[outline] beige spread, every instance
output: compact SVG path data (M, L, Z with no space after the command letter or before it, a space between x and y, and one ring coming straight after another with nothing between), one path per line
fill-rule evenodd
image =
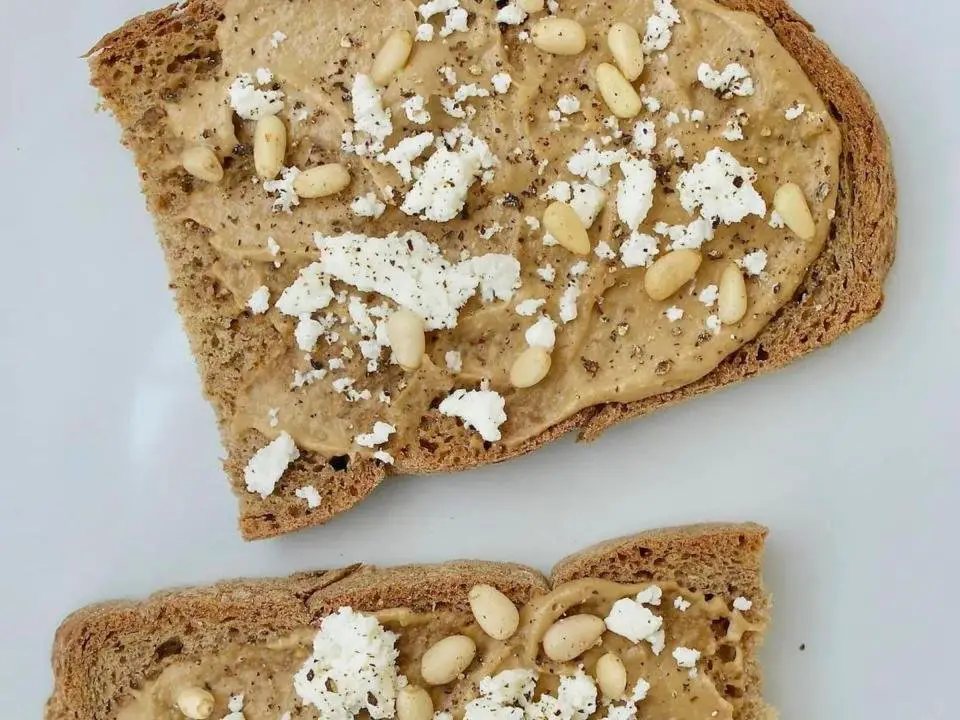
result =
M541 218L549 201L538 197L555 180L582 181L566 170L567 159L587 142L615 134L602 123L611 113L596 90L595 67L612 60L605 39L610 24L627 21L642 31L653 10L652 0L562 0L560 16L577 19L586 29L588 47L577 56L547 55L519 38L542 13L520 26L497 26L494 3L462 2L470 12L470 31L415 44L408 65L382 92L395 126L386 148L418 132L447 130L464 122L446 115L438 100L454 92L437 71L443 65L454 67L459 84L475 82L492 94L463 103L478 110L469 128L488 142L500 161L493 182L472 186L464 212L448 223L434 223L407 216L398 207L408 186L389 165L340 152L341 134L353 126L349 90L356 74L369 72L374 54L391 30L417 31L416 3L397 1L342 0L332 3L228 0L218 36L223 62L221 75L196 87L168 107L171 147L187 147L201 137L227 161L227 175L220 184L197 183L181 215L208 228L221 259L214 272L235 295L239 314L253 289L267 284L273 303L302 267L319 257L311 233L339 234L350 230L381 238L393 231L420 230L454 263L463 254L510 253L520 260L522 285L510 302L467 302L454 329L428 333L426 363L410 374L384 360L379 371L368 375L344 303L328 308L345 319L337 345L321 339L311 360L318 368L350 347L343 368L306 387L290 389L293 373L312 367L292 338L295 321L271 309L267 316L280 332L239 396L231 427L238 433L252 426L270 438L286 430L300 447L328 454L367 452L352 441L379 419L398 428L389 445L403 470L403 446L414 441L422 415L455 388L475 389L484 378L507 399L503 443L521 443L587 406L610 401L634 401L683 386L707 374L757 333L790 298L827 238L837 195L840 133L809 79L761 20L751 14L730 11L709 0L674 0L682 18L666 51L651 55L636 86L641 96L659 99L662 108L619 123L624 134L602 149L632 148L634 120L654 120L659 141L651 159L659 173L653 207L639 230L652 235L655 222L686 225L695 218L681 208L674 186L680 173L719 145L757 173L755 186L767 203L768 218L750 215L741 223L717 227L695 280L664 301L653 301L643 290L644 269L543 245L543 230L531 230L524 217ZM250 149L253 123L236 118L224 98L236 74L261 67L269 67L286 96L282 115L291 136L285 164L305 168L336 161L349 167L352 184L340 195L304 201L291 214L272 212L272 199L255 181ZM589 260L574 322L559 325L550 374L533 388L512 389L508 379L512 363L527 346L523 334L536 318L520 317L513 308L525 298L546 298L545 312L557 321L568 269L581 259ZM769 255L764 273L747 279L748 311L743 320L713 333L704 323L716 310L698 301L699 291L716 282L729 262L761 248ZM806 241L767 224L776 189L787 181L801 186L816 223L815 237ZM751 72L755 95L722 100L696 80L701 61L718 69L737 61ZM592 247L604 240L616 251L629 232L617 217L615 197L619 171L614 169L605 207L589 232ZM382 197L388 187L396 189L395 204L376 220L352 215L350 201L371 191ZM432 118L428 126L409 123L399 103L414 93L426 97ZM547 115L562 94L578 97L582 110L556 125ZM370 389L372 400L351 403L330 386L337 377L355 378L355 390ZM729 142L721 136L737 109L746 113L743 141ZM514 82L506 95L493 94L490 77L507 71ZM464 367L457 376L446 368L445 353L460 351ZM335 282L333 286L376 305L384 300ZM556 270L556 281L546 284L535 271L549 264ZM706 119L698 123L685 120L683 110L703 109ZM676 137L685 153L676 160L664 141ZM672 323L663 312L673 305L685 311L682 319ZM807 112L787 121L785 111L800 102ZM266 247L269 236L283 249L276 259ZM504 228L485 240L480 234L496 222ZM279 408L277 427L268 422L270 408ZM287 36L276 48L270 40L276 30ZM380 390L391 395L391 406L377 401ZM677 112L679 124L667 125L670 112ZM661 256L669 240L660 237Z
M475 640L478 654L461 680L431 690L435 709L451 711L459 719L466 704L476 696L480 680L512 668L535 668L541 673L537 691L555 693L560 676L572 675L580 665L592 677L598 658L611 651L620 654L627 671L628 689L642 678L651 685L646 698L640 704L641 716L653 720L731 719L733 707L727 698L740 696L744 690L743 643L746 633L762 631L762 625L749 622L739 610L730 610L723 598L687 591L670 582L657 583L663 591L662 605L651 608L663 618L667 647L656 656L647 642L634 643L609 631L602 636L602 643L569 663L549 662L539 646L549 625L566 614L587 613L605 618L616 599L634 596L648 585L627 585L587 578L564 584L522 607L520 629L507 641L495 641L484 633L469 612L443 612L420 614L400 608L376 613L380 623L398 634L399 670L413 685L422 685L419 661L429 646L450 635L466 634ZM246 720L273 720L288 711L294 719L318 717L314 708L303 708L293 688L293 677L310 655L315 629L307 628L263 645L226 646L216 655L174 660L155 678L147 681L121 709L117 720L183 720L174 705L177 694L187 687L206 687L217 701L210 718L224 717L230 696L243 694ZM696 674L678 666L671 653L677 646L701 651ZM678 594L691 604L683 613L673 606ZM607 713L598 701L598 718Z

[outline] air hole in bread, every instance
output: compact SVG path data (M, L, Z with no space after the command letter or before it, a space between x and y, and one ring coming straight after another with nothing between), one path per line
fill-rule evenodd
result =
M155 657L158 662L168 657L180 654L183 649L183 644L179 637L173 637L158 645L155 650Z
M348 468L350 459L348 455L341 455L330 458L329 463L332 469L338 472L344 471Z
M763 361L768 360L769 354L763 346L759 345L757 349L756 356L757 361Z
M715 637L719 640L726 637L729 627L729 620L726 618L719 618L711 621L711 629Z
M737 649L734 645L728 644L723 644L718 647L716 654L719 659L726 663L733 662L737 656Z
M729 697L735 698L739 698L743 696L743 689L733 685L727 684L724 689L725 694Z

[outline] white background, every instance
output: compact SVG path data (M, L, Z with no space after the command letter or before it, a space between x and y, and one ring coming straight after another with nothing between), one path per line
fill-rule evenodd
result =
M99 36L150 5L152 0L0 1L0 66L5 70L0 119L0 234L3 250L0 302L0 578L0 715L16 720L38 717L51 685L48 657L52 634L64 614L87 602L231 576L277 574L362 560L379 563L443 560L459 556L522 561L546 569L561 556L600 539L657 525L711 519L755 519L771 526L766 577L776 597L775 621L764 652L770 697L786 719L944 719L955 705L960 487L960 398L957 376L960 348L960 202L956 38L960 12L953 1L796 0L796 5L870 89L892 136L900 195L900 241L884 311L874 323L778 373L615 429L591 446L566 442L512 463L452 477L391 480L358 508L324 527L275 541L244 545L235 529L235 504L219 467L220 446L168 291L163 261L138 189L137 174L110 116L95 113L81 55Z

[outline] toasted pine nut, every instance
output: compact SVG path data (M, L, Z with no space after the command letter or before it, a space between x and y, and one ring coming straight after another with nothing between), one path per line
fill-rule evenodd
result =
M644 280L645 290L652 299L658 301L664 300L671 296L685 284L694 278L702 261L702 256L697 250L683 249L673 251L668 253L653 263L647 271Z
M425 335L423 319L415 313L405 308L400 308L387 319L387 333L393 353L401 367L405 370L410 371L416 370L422 363L425 347Z
M491 637L497 640L507 640L515 633L519 625L519 612L513 602L504 594L493 586L480 584L473 587L469 594L469 601L472 613L483 631Z
M215 702L213 695L203 687L188 687L179 692L175 701L176 706L183 715L191 720L205 720L211 715Z
M396 702L396 710L397 720L431 720L434 710L432 699L428 692L419 686L407 685L398 694Z
M586 228L574 209L569 204L559 201L554 201L545 210L542 221L544 229L557 240L559 244L571 252L580 255L587 255L590 251L590 243Z
M796 183L786 183L777 190L774 197L774 209L779 213L787 227L803 240L809 240L815 235L816 229L814 221L802 189Z
M625 78L631 82L639 78L644 68L644 56L641 41L637 31L633 26L625 23L616 23L610 29L607 37L608 45L617 65Z
M531 38L534 45L539 49L550 54L563 55L576 55L583 51L586 45L586 37L584 29L577 21L563 18L550 17L538 21L531 30Z
M182 167L192 176L209 183L219 183L224 175L223 167L219 159L212 149L204 145L198 145L184 151L181 157Z
M327 196L338 193L347 187L350 182L350 174L346 167L340 164L334 163L310 168L301 172L294 181L294 190L298 196L305 198L315 198Z
M510 370L510 383L517 388L527 388L535 386L545 378L550 371L552 360L550 352L540 346L532 346L527 348L517 356Z
M731 262L724 270L720 278L718 294L718 316L723 324L734 324L740 321L746 313L748 301L745 279L740 268Z
M410 32L403 30L394 30L389 35L377 53L371 71L371 77L376 84L383 86L388 84L405 66L411 53L413 45L413 38Z
M597 683L604 697L614 701L621 699L626 688L627 678L626 670L623 661L616 653L611 652L602 656L598 661L595 668Z
M287 146L287 134L286 127L281 119L275 115L267 115L260 118L257 122L254 135L254 156L255 168L259 177L264 180L272 180L277 176L282 168Z
M598 643L605 629L604 621L600 618L589 614L577 614L559 620L548 628L542 642L544 651L548 658L557 662L567 662L573 660Z
M630 83L616 67L607 63L601 63L596 69L596 78L598 90L609 108L618 118L631 118L637 116L641 111L643 106L640 98L636 91Z
M529 14L533 14L543 11L545 3L544 0L518 0L517 4L523 11Z
M446 684L451 682L464 672L472 661L476 653L476 645L470 637L463 635L451 635L437 642L424 653L421 660L421 675L425 683L433 686Z

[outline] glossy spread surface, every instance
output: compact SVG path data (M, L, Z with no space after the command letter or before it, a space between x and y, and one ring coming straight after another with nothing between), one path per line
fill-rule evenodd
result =
M543 654L540 644L549 625L566 614L588 613L605 618L615 601L636 595L648 585L626 585L601 580L587 579L565 583L521 608L521 624L516 634L507 641L496 641L484 634L470 613L444 612L419 614L401 608L375 613L382 626L398 634L399 670L413 685L422 685L419 660L429 646L453 634L468 634L477 644L478 654L461 679L431 691L436 711L450 711L459 719L467 703L477 695L480 680L507 669L536 668L541 673L536 692L555 692L560 678L574 674L580 666L591 677L598 659L607 652L618 652L627 669L628 689L642 678L651 686L640 706L640 716L652 720L701 720L705 718L732 719L731 697L739 697L744 689L743 642L746 634L764 629L717 596L710 598L683 589L672 583L658 583L663 592L661 604L651 609L663 618L667 646L658 656L647 642L634 643L607 630L601 643L570 663L552 663ZM224 646L217 655L177 659L144 684L121 708L117 720L183 720L174 705L178 693L186 687L206 687L217 701L211 717L218 719L227 714L230 697L242 694L246 720L272 720L289 711L291 718L317 718L316 710L302 705L294 690L293 677L311 654L311 642L317 630L307 628L263 645ZM671 652L681 646L701 652L695 673L678 665ZM678 596L691 604L682 612L673 605ZM606 715L606 706L598 701L597 718Z
M369 72L374 54L391 29L417 30L416 4L351 0L336 3L228 1L218 35L223 61L221 76L191 89L167 107L172 148L187 147L201 137L229 162L225 180L216 186L198 183L179 213L207 228L221 257L214 274L235 296L239 315L252 291L265 284L274 302L302 268L320 257L311 233L360 232L375 237L416 229L439 246L448 261L492 252L514 255L521 263L521 285L509 302L468 301L455 328L427 333L427 361L411 374L383 359L378 370L368 374L347 307L351 295L375 307L384 298L333 282L342 299L325 310L339 316L337 343L322 339L308 358L293 339L295 319L268 311L278 335L240 393L230 427L238 433L252 426L270 438L286 430L300 448L331 454L371 452L353 441L380 419L398 428L388 445L403 470L402 446L414 440L422 415L455 388L476 388L484 379L507 400L502 442L515 445L592 404L637 400L688 384L710 372L720 361L756 335L792 294L826 240L836 199L840 134L811 83L761 20L750 14L732 12L709 0L675 0L681 18L665 51L651 54L636 86L641 95L658 99L661 108L611 127L603 122L611 115L596 89L595 67L611 60L604 38L611 23L625 21L642 30L655 9L649 0L616 0L611 3L562 1L558 15L576 19L587 29L587 50L574 57L549 56L521 38L542 13L517 26L497 25L494 5L463 1L470 13L469 31L415 44L407 67L382 91L385 106L391 108L394 132L385 145L427 130L438 133L467 123L474 135L484 138L499 160L492 181L472 186L464 210L453 220L440 224L408 216L398 208L408 187L390 165L341 152L341 134L353 126L349 90L356 74ZM654 224L685 225L695 218L681 207L675 188L678 176L715 147L722 147L757 174L754 186L767 203L767 215L716 227L695 280L666 301L653 301L643 290L644 267L626 268L619 258L579 257L558 246L544 246L542 229L533 229L527 218L541 219L549 201L540 197L555 180L583 182L567 170L567 159L592 139L603 151L624 148L641 158L632 141L634 121L653 121L659 139L650 158L658 173L653 206L639 230L654 236ZM350 167L352 184L340 195L304 201L290 213L272 211L273 199L254 178L249 150L253 123L238 120L224 98L237 73L250 73L268 67L286 96L282 113L291 139L285 163L302 168L335 161ZM558 324L550 374L532 389L512 389L507 378L513 361L527 346L523 335L537 317L520 317L514 308L525 299L544 299L543 312L559 323L559 305L570 268L583 259L590 263L580 280L576 320ZM768 255L765 269L747 282L749 309L741 322L713 331L706 319L717 312L698 298L730 262L762 248ZM816 223L816 236L806 241L768 223L774 192L785 181L803 188ZM703 61L718 69L739 62L751 73L756 90L751 96L722 99L697 81L697 68ZM602 189L607 201L589 232L592 248L605 241L615 252L630 233L617 216L616 187L621 174L614 168L612 181ZM468 82L487 89L491 95L466 101L477 113L466 121L447 115L438 101ZM393 189L394 201L378 219L358 217L349 210L352 199L372 191L385 200ZM432 118L426 126L408 122L400 103L413 94L425 97ZM351 401L332 386L337 378L352 378L355 391L370 390L370 400ZM564 94L578 98L581 110L557 120L551 114ZM742 109L744 140L730 141L722 136L730 120ZM328 369L326 376L302 387L290 387L295 372ZM490 77L505 71L512 78L507 94L493 93ZM450 350L461 353L462 370L451 373L444 358ZM451 86L437 70L451 66L458 80ZM664 313L669 306L683 310L683 318L672 322ZM557 279L546 283L536 270L553 267ZM676 159L667 139L679 141L684 157ZM790 121L785 112L800 103L805 110ZM700 122L685 119L692 110L704 111ZM268 237L282 249L274 256ZM660 255L670 241L660 236Z

